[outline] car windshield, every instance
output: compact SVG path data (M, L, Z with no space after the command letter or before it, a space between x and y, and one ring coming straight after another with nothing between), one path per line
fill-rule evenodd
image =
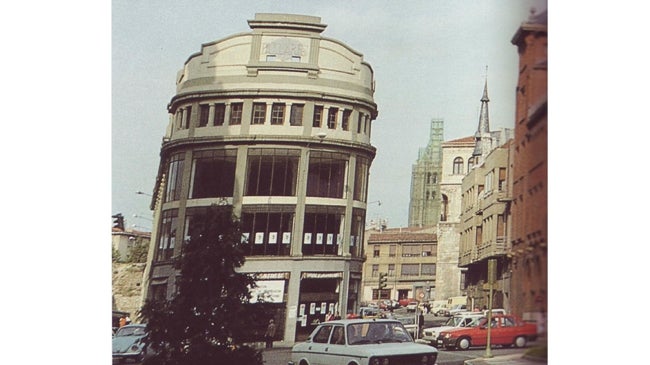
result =
M145 328L143 327L123 327L117 332L116 336L120 337L121 336L140 336L145 334Z
M355 323L347 326L348 345L354 345L373 344L391 342L412 342L413 340L400 322L366 322L362 323Z

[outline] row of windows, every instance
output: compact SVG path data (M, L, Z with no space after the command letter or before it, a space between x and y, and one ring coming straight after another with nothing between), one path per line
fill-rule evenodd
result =
M217 126L229 125L242 125L244 102L235 102L233 103L199 104L198 127ZM349 131L352 123L351 118L352 110L333 107L326 107L322 105L315 105L312 117L312 126L318 128L338 129L340 124L340 130ZM270 105L270 113L268 121L271 125L284 125L287 111L287 103L275 103L253 102L252 107L250 125L262 125L267 123L267 115ZM176 129L188 129L192 123L192 105L176 110L175 119ZM305 104L290 104L288 119L288 126L303 126ZM357 121L356 132L370 135L370 116L359 112Z
M289 149L253 149L248 149L246 175L244 186L244 196L296 196L300 151ZM192 165L189 198L194 199L215 197L228 197L233 196L236 172L237 150L215 150L195 152ZM311 151L307 176L307 196L316 197L343 198L347 181L347 171L349 155L343 153ZM181 199L183 160L184 153L172 155L169 161L167 172L168 177L165 200L167 202ZM364 157L358 156L355 171L355 183L353 189L353 200L366 201L370 160Z
M436 255L436 245L430 244L401 244L401 257L428 257ZM388 248L389 248L388 257L395 257L396 255L398 245L389 245ZM382 245L377 245L373 245L373 257L381 257L381 249Z
M428 276L435 275L436 264L432 263L420 263L416 264L400 264L400 276ZM379 277L379 264L372 264L372 277ZM389 277L395 276L395 264L389 264L387 273Z
M291 252L291 245L296 241L292 235L295 217L295 207L275 207L275 211L255 211L255 207L247 207L248 211L244 212L241 219L242 239L249 243L246 255L253 256L264 255L269 256L289 256ZM295 244L300 244L302 254L306 256L317 255L343 255L339 251L342 246L344 219L344 208L336 207L329 207L307 206L304 221L302 238ZM155 256L157 261L167 260L172 257L178 232L181 228L177 209L172 209L163 212L160 236ZM353 258L361 255L362 237L364 230L364 219L361 211L355 212L349 240L349 253ZM190 242L193 235L198 234L197 227L194 223L200 220L203 211L202 207L187 210L185 221L183 235L185 242Z

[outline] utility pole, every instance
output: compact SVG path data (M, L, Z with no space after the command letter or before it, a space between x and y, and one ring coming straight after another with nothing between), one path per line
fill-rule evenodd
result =
M491 325L492 313L493 291L496 285L496 259L488 259L488 270L487 277L488 281L484 288L489 290L488 303L487 326L487 341L485 357L488 358L494 357L491 353Z

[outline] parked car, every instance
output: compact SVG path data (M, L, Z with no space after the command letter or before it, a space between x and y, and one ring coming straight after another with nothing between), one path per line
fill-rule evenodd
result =
M424 328L422 339L432 346L437 346L438 335L442 332L461 327L472 327L477 326L482 318L484 318L483 313L471 313L453 316L448 319L446 323L441 326L435 327Z
M401 307L405 307L411 302L415 301L415 299L409 298L405 298L403 299L399 299L398 302L400 306Z
M416 320L414 316L409 316L407 317L398 317L394 318L401 322L413 339L417 338L416 333L418 330L418 326L416 322Z
M525 322L516 316L512 315L496 315L491 318L490 331L491 345L495 345L525 347L528 341L533 341L537 339L537 324ZM482 318L478 326L474 327L457 328L439 333L437 340L437 347L451 349L455 348L464 350L474 346L486 346L487 342L487 318Z
M418 307L418 304L420 304L416 301L412 301L408 303L406 307L407 312L415 312Z
M146 355L146 350L144 340L147 335L145 324L130 324L119 328L112 340L112 357L120 363L127 359L133 360L136 362L141 362Z
M448 310L446 311L446 315L451 316L459 314L468 311L467 307L468 306L459 304L453 306Z
M359 317L363 319L370 318L375 318L379 317L379 309L376 307L361 307L359 310Z
M383 319L368 320L352 319L323 322L311 333L306 342L295 344L292 349L288 365L315 364L356 364L360 365L381 364L402 364L435 365L438 353L437 349L426 345L415 343L400 321Z

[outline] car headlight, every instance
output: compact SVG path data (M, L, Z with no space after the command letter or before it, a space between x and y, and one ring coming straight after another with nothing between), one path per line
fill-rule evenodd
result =
M130 348L130 352L138 352L140 350L140 346L137 344L133 344Z
M451 338L452 334L450 333L446 333L444 336L444 338Z
M389 365L389 359L387 358L374 358L370 361L370 365Z

